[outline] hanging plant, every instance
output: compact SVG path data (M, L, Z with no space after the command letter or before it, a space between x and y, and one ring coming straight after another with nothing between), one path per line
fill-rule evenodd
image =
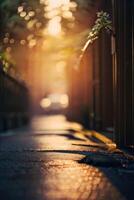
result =
M112 32L112 21L110 19L110 15L106 12L102 11L97 13L97 18L95 22L95 25L91 28L93 29L89 30L86 40L85 44L84 45L81 50L82 53L81 53L80 57L84 56L83 55L83 54L89 45L90 44L91 44L97 39L98 39L100 32L104 29L110 33Z
M91 28L89 28L84 31L83 32L76 35L75 38L72 38L71 45L69 44L68 46L70 45L70 47L72 55L73 58L72 58L74 66L74 68L78 68L85 52L89 45L91 45L97 38L98 40L99 35L102 30L106 30L108 33L113 34L112 25L112 21L110 20L110 16L107 12L101 11L97 13L97 18L93 27Z

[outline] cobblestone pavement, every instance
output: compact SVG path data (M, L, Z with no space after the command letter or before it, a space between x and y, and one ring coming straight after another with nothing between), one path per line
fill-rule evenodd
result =
M87 156L99 151L100 150L91 140L87 140L81 135L72 131L65 130L74 126L79 129L81 127L74 123L70 124L66 122L64 116L54 116L52 117L46 117L35 118L32 122L32 129L25 129L13 132L9 132L6 136L0 136L0 199L3 200L88 200L119 200L132 199L134 180L134 174L131 168L128 170L111 167L101 167L79 162Z

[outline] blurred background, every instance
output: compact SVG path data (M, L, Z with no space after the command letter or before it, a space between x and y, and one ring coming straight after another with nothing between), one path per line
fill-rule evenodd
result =
M55 114L60 113L65 114L70 120L74 120L80 122L87 128L109 132L113 133L112 138L120 144L131 144L133 139L133 103L134 97L133 88L133 14L132 10L133 6L133 1L87 0L77 0L73 1L69 0L28 0L24 1L18 0L11 1L7 0L1 0L0 3L0 87L0 120L1 118L0 127L1 130L14 127L29 119L29 115L44 114ZM108 13L111 21L112 30L108 34L104 29L99 32L99 38L89 45L87 36L94 26L98 11L104 11ZM82 49L87 41L87 48Z

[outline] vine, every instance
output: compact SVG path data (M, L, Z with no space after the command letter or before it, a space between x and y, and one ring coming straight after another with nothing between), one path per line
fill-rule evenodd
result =
M84 45L81 50L82 52L80 57L84 56L83 55L83 51L84 53L86 49L87 49L88 45L93 43L96 39L98 39L100 33L102 29L107 29L105 30L111 33L112 31L112 23L110 19L110 15L106 12L102 11L97 13L97 18L95 22L95 25L91 28L93 29L89 30L87 37L86 43Z

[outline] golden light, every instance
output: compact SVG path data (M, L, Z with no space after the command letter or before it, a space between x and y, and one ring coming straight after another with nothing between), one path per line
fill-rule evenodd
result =
M61 104L64 108L68 107L69 101L69 99L67 94L63 94L60 98L60 102Z
M20 12L20 17L25 17L27 13L25 11L21 11L23 12Z
M30 20L30 18L28 14L26 17L25 15L25 19L26 21Z
M73 23L68 23L67 25L70 29L74 28L74 23L72 22Z
M73 16L72 12L68 11L65 11L62 16L67 19L69 19L73 17Z
M70 7L69 9L68 5L63 5L65 6L62 6L63 13L65 11L69 11Z
M56 36L61 34L62 32L61 24L58 18L56 17L54 18L48 22L47 31L47 33L53 36Z
M33 48L36 44L37 43L35 39L31 39L29 42L28 46L30 47L28 48Z
M21 40L20 43L21 45L25 45L26 44L26 40Z
M35 24L36 28L40 28L42 25L42 23L40 22L38 22Z
M19 6L18 9L18 11L19 13L23 11L23 6Z
M40 105L42 108L48 108L51 104L51 102L49 98L45 98L41 100Z
M62 18L65 18L67 20L74 20L74 17L72 11L74 11L76 9L77 5L76 3L69 0L41 0L40 3L45 5L44 10L44 17L49 20L48 23L47 27L44 32L46 34L54 36L59 36L63 34L64 32L61 21L62 21Z
M40 0L40 4L45 4L45 0Z
M56 69L58 73L63 73L65 69L66 66L66 62L65 61L61 61L56 64Z
M27 40L31 40L34 36L35 35L32 34L28 35Z
M71 1L69 0L55 0L57 1L53 0L46 0L45 3L47 5L51 7L52 8L58 8L63 5L67 4Z
M76 10L77 6L77 3L75 2L70 2L70 7L75 10Z
M32 29L36 23L38 21L36 19L32 19L34 20L30 20L27 24L27 28L29 29Z
M59 13L57 10L52 10L52 11L45 13L44 16L49 19L51 19L57 16Z
M30 11L28 14L30 18L31 17L35 16L35 12L34 11Z
M44 9L45 12L48 12L52 10L50 6L46 6Z

